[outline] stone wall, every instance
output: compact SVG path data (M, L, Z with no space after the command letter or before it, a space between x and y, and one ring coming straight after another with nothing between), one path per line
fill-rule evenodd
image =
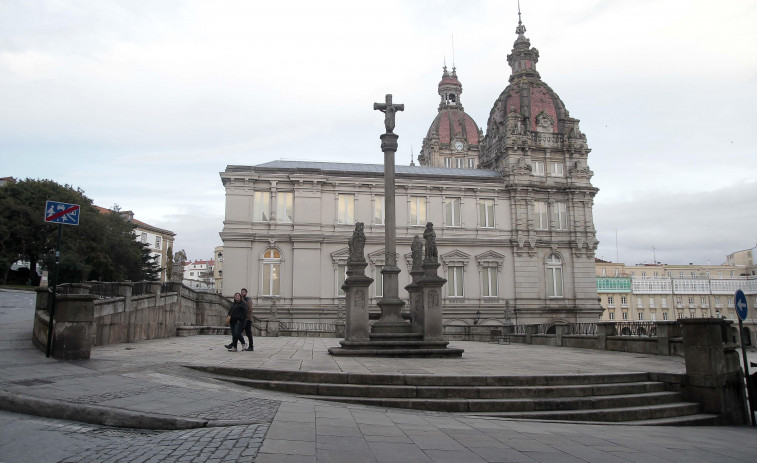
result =
M170 284L148 283L149 293L136 296L132 295L135 283L96 283L71 286L69 294L59 294L56 299L55 329L53 339L53 357L66 359L88 358L91 346L171 337L176 336L178 327L195 325L214 326L223 326L231 302L218 294L195 291L180 284ZM48 329L48 295L47 288L38 290L33 333L34 344L42 350L46 350ZM104 284L114 297L99 298L89 292L102 292Z

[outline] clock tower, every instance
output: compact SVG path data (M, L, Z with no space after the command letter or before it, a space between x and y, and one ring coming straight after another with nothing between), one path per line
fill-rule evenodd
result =
M478 168L480 142L483 137L483 133L471 116L464 112L460 99L462 88L454 67L450 74L444 65L442 79L438 86L438 90L441 100L437 115L423 140L421 152L418 157L419 163L424 166L473 169Z

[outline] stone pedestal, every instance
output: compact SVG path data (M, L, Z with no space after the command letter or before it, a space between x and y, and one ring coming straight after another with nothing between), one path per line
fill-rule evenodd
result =
M418 281L422 278L424 271L417 269L409 272L411 276L412 280L405 288L408 293L408 305L411 321L411 329L413 333L423 333L423 297L422 288L418 285Z
M743 424L748 422L748 417L744 387L744 377L740 364L736 345L728 342L729 321L717 318L709 318L697 319L680 319L683 330L683 338L686 373L684 392L686 399L701 403L705 413L720 414L723 424Z
M436 275L440 264L434 262L425 262L423 265L423 277L417 282L421 289L423 306L421 312L421 319L419 323L422 327L423 336L424 341L439 341L443 339L443 322L441 302L442 298L442 287L447 280Z
M365 342L369 340L369 287L374 280L363 273L367 263L350 264L347 279L342 287L345 292L345 316L346 320L345 333L345 340L348 342Z
M98 299L97 295L85 294L68 294L57 296L52 339L52 356L57 359L68 360L89 359L91 351L94 329L94 301ZM35 345L44 352L46 348L47 333L50 325L47 309L37 310L35 317L34 336L33 340Z

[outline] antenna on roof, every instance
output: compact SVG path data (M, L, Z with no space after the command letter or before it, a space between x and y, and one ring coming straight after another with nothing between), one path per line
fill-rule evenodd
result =
M452 60L453 72L455 69L455 58L454 39L454 34L451 35L452 54Z
M410 165L412 166L416 166L415 165L413 158L413 148L411 143L410 147L411 159Z

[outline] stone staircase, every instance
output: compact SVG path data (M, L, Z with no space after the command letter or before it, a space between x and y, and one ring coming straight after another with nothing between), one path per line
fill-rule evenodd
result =
M373 406L456 413L499 418L593 422L646 425L710 425L718 423L718 416L700 413L700 404L683 401L681 393L667 390L664 382L654 380L655 374L643 373L618 373L575 375L531 376L456 376L342 373L248 369L213 366L192 366L192 368L209 373L219 379L250 387L307 396L315 399Z

